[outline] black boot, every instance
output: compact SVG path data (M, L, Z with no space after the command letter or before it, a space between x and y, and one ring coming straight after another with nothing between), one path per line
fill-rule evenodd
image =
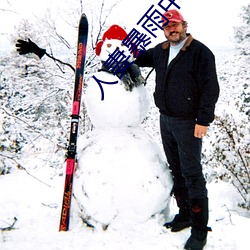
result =
M207 232L212 230L211 229L207 227L208 219L208 200L209 199L206 198L202 199L194 199L190 201L191 203L191 216L193 224L192 227L191 231L191 235L187 241L185 245L184 249L191 250L202 250L205 245L206 245L207 239Z
M170 228L172 232L177 232L189 227L192 225L192 221L190 215L190 209L188 200L176 196L176 199L177 205L179 208L179 213L174 217L173 221L165 223L164 225L166 228Z

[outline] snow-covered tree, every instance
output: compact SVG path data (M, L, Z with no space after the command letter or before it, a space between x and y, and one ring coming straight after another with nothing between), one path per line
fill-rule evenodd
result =
M8 172L10 163L17 163L20 158L27 158L31 156L38 157L44 153L45 147L43 150L41 145L46 144L49 149L51 146L51 153L66 148L66 130L68 126L65 121L69 114L69 105L71 97L70 91L71 87L70 85L73 74L69 69L67 73L60 72L54 62L49 60L39 60L32 55L20 56L15 52L9 57L5 57L1 62L0 74L1 80L1 88L0 92L1 98L1 114L2 118L1 139L1 156L3 166L1 166L2 171ZM18 28L18 38L29 38L36 40L38 34L35 29L28 21L24 20ZM52 153L50 159L52 166L54 159Z
M34 168L38 168L44 166L55 168L60 173L62 172L64 155L65 155L68 142L70 123L70 113L74 83L74 73L72 69L75 65L76 45L78 22L84 6L84 11L88 10L93 16L89 15L90 32L87 53L85 75L85 82L99 66L99 63L94 51L95 45L100 38L105 28L107 19L110 13L118 2L116 1L107 7L104 0L100 3L93 5L90 0L84 2L76 0L74 5L71 1L64 3L64 9L58 9L57 15L49 10L43 18L37 19L37 23L31 23L27 20L22 20L11 37L13 45L13 53L7 56L3 56L0 61L0 116L1 120L0 133L0 174L5 174L12 171L18 167L22 167L28 162L27 166ZM56 60L52 60L45 55L41 60L32 54L21 56L15 51L15 46L17 39L27 40L29 38L41 48L45 48L47 53L53 58L59 58L62 63ZM32 166L32 158L40 159L40 166ZM63 23L64 30L60 29L59 23ZM84 126L80 126L80 133L84 131ZM87 119L82 113L83 122Z
M214 137L210 137L210 145L212 145L212 149L208 158L216 171L216 177L232 183L237 188L243 199L242 206L250 209L250 120L250 70L250 55L249 51L250 47L250 4L242 8L241 19L242 17L242 25L234 29L235 35L236 54L229 58L219 66L218 71L219 80L221 87L221 93L218 105L217 115L213 127L213 131Z
M241 10L240 16L242 21L242 25L239 27L235 27L234 30L234 37L237 44L237 46L243 55L249 55L250 53L250 4L249 4L246 6L242 7L242 12Z

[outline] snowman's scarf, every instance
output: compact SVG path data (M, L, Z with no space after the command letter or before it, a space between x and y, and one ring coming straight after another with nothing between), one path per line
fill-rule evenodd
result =
M115 73L115 69L106 67L104 64L106 62L102 62L102 68L97 71L104 71L115 75L119 78L120 78L123 83L124 83L126 91L132 91L134 87L136 87L143 84L145 85L146 83L145 79L142 77L141 72L139 68L136 64L132 64L127 68L125 73L122 76L122 73Z

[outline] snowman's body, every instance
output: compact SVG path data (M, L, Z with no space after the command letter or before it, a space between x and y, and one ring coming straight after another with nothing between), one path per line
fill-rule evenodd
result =
M125 90L123 82L115 75L102 71L95 74L96 78L108 82L112 82L119 81L116 85L103 84L104 96L104 101L101 100L101 94L99 86L93 78L87 83L86 99L87 111L94 126L94 130L89 132L79 139L78 152L78 166L75 177L74 184L74 193L83 210L83 216L93 224L109 225L120 227L146 221L153 216L159 214L167 207L172 187L172 178L162 153L158 146L153 140L140 126L140 124L147 114L149 106L149 99L148 94L144 85L139 86L130 91ZM113 42L108 39L108 43Z

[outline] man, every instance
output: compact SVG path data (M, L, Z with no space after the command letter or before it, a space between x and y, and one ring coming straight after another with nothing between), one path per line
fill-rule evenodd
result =
M202 249L206 243L208 229L207 225L208 221L208 202L206 184L202 171L201 158L202 137L206 136L209 124L213 121L215 105L219 95L219 87L216 72L214 55L207 47L187 33L187 23L181 14L176 10L170 10L163 14L170 22L166 25L163 24L164 33L167 40L148 50L137 58L135 63L142 67L151 67L155 68L156 74L156 85L154 95L155 102L160 112L160 127L162 140L165 153L172 172L174 181L173 192L179 208L179 212L175 217L173 221L164 225L172 231L176 232L192 225L191 234L185 245L184 249L198 250Z

